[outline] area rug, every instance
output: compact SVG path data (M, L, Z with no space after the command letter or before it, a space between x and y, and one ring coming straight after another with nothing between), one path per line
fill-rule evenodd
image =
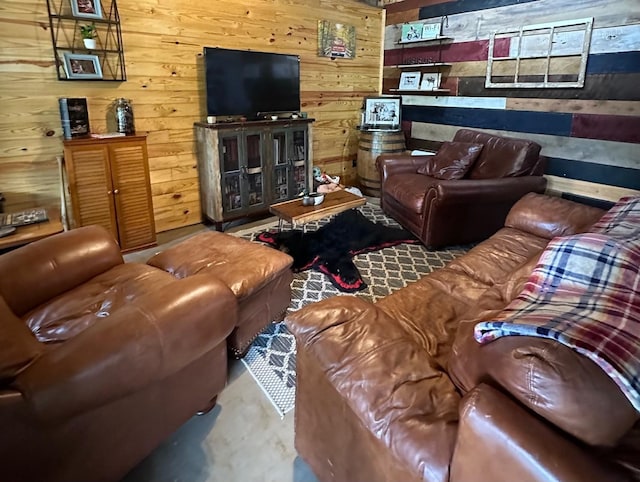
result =
M466 252L469 247L456 247L429 252L422 244L406 244L406 243L354 256L353 261L367 285L365 289L351 295L373 302L437 269L444 267L447 263ZM282 321L271 324L254 342L242 361L281 416L294 408L296 376L295 371L295 340ZM288 312L295 311L311 303L327 298L342 294L322 272L311 270L295 273L292 285L292 300ZM367 218L373 222L396 228L400 227L395 221L385 215L377 205L368 204L357 209ZM274 221L273 226L264 226L253 231L236 233L244 238L256 241L258 234L277 225ZM307 231L316 230L330 221L322 220L306 225Z
M409 232L404 229L374 222L355 208L336 215L328 222L315 230L305 231L301 230L269 231L262 232L257 236L258 240L287 253L294 258L292 269L295 273L311 269L324 273L332 284L340 291L350 293L363 290L367 286L353 260L353 256L405 243L416 244L420 242Z

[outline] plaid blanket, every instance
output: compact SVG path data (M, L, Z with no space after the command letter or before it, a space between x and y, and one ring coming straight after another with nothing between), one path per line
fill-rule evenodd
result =
M546 248L521 293L496 319L476 325L474 334L477 341L487 343L499 337L513 335L535 336L554 339L593 360L614 380L636 409L640 412L640 197L630 197L622 199L595 224L589 233L553 239Z

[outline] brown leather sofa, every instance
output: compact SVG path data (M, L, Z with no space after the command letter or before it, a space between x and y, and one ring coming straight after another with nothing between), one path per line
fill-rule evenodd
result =
M208 408L225 385L227 377L227 338L237 323L237 301L231 290L213 276L197 275L181 280L161 270L144 264L124 263L118 245L106 230L93 225L54 236L0 256L0 466L0 479L10 481L116 481L200 409Z
M458 482L587 481L640 480L640 416L616 385L594 362L553 340L523 336L502 338L480 346L471 335L476 323L500 312L518 295L546 245L553 237L583 232L601 217L604 211L557 198L532 193L524 196L511 210L501 230L446 266L372 304L357 297L338 296L310 305L289 315L285 321L297 340L297 383L295 425L296 448L321 481L451 481Z
M504 137L468 129L458 129L452 142L459 146L463 144L476 144L482 147L478 156L462 169L452 173L457 163L465 161L465 154L456 156L441 149L436 156L414 156L406 154L391 154L379 156L377 160L381 181L381 206L384 212L393 218L417 237L427 246L435 248L450 245L471 243L485 239L502 227L507 214L514 203L528 192L544 193L547 180L542 176L546 160L539 156L540 145L530 140ZM438 161L441 171L430 169ZM455 144L445 143L444 148ZM426 171L429 175L417 171Z

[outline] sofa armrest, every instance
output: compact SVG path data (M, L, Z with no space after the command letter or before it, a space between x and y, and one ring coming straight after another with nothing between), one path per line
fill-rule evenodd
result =
M419 168L427 163L431 156L413 156L409 154L385 154L377 157L376 162L380 172L381 182L383 183L392 175L402 173L415 173Z
M225 341L237 322L237 302L235 296L224 283L208 275L195 275L182 280L178 280L133 300L98 324L60 346L45 353L18 376L13 386L22 392L38 416L44 420L56 420L89 410L132 393L140 388L175 373Z
M545 424L518 404L490 386L481 384L464 397L461 404L458 434L451 469L451 482L466 481L482 482L560 480L568 482L573 481L597 480L602 482L628 480L625 476L601 459Z
M21 316L33 308L58 295L75 287L123 262L119 246L111 234L105 229L99 226L87 226L62 233L43 239L0 256L0 293L15 314Z
M548 239L560 236L567 236L586 231L605 214L604 210L556 197L530 193L523 197L513 206L506 219L505 226L521 230Z
M460 397L453 384L441 367L398 321L374 304L353 296L337 296L309 305L286 316L286 324L296 337L298 353L313 360L317 368L357 418L368 439L377 439L376 444L388 445L395 459L419 480L447 480L455 436L455 423ZM320 394L316 403L324 403Z
M478 204L491 204L507 202L514 203L528 192L544 192L546 185L546 179L541 176L523 176L503 178L474 180L469 179L442 181L431 189L435 193L428 193L428 197L435 197L439 205L462 205L467 206L471 203Z

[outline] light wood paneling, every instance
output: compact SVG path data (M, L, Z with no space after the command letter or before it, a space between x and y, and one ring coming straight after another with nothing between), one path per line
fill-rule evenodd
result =
M206 105L202 48L206 46L299 54L301 58L301 109L319 121L314 128L313 156L315 164L345 178L355 178L354 160L357 150L357 132L355 128L364 96L378 94L384 11L353 0L237 0L206 2L190 2L186 0L119 0L128 81L124 82L63 82L57 81L45 2L40 0L4 0L0 16L0 137L0 190L9 198L7 206L59 200L59 182L55 160L62 153L61 130L58 109L58 97L87 97L92 132L104 132L116 130L110 106L117 97L125 97L132 101L137 131L149 133L147 142L156 229L161 231L199 222L200 214L193 123L206 117ZM320 19L352 24L356 27L357 43L356 57L350 60L317 57L317 23Z

